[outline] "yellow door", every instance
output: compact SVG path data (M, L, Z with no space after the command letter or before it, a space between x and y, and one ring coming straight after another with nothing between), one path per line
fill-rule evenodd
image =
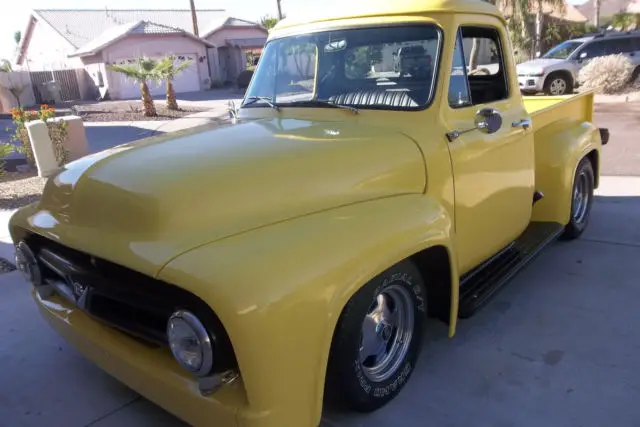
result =
M509 46L501 26L475 26L462 24L458 31L451 75L448 89L449 111L444 115L448 133L455 188L455 231L460 273L465 273L501 250L522 233L530 221L534 189L534 160L533 132L525 125L530 118L524 108L511 57L503 55L503 46ZM474 121L479 110L487 108L496 109L503 122L495 133L486 133L476 128Z

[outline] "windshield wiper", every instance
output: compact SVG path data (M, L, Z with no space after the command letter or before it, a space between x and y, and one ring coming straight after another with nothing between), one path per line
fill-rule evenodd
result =
M249 105L254 103L258 101L262 101L272 108L277 111L280 111L280 106L274 103L271 97L257 96L251 96L246 98L244 104L242 105Z
M302 100L298 101L287 102L285 105L288 106L294 106L292 105L315 107L313 106L322 107L338 108L348 110L355 114L359 114L359 109L351 106L341 104L337 104L329 101L321 100Z

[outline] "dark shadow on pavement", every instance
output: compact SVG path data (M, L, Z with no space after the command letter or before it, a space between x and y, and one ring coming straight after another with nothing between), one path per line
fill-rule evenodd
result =
M91 154L120 145L141 139L163 134L164 132L156 130L152 130L141 128L134 126L101 126L89 126L85 127L88 144L89 152Z

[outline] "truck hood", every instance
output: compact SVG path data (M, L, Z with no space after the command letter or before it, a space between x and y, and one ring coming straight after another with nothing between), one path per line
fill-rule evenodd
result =
M425 187L425 165L420 151L414 141L396 131L350 122L318 122L296 119L266 119L212 129L194 130L144 140L120 146L70 163L47 183L41 200L25 222L37 232L71 247L148 274L153 275L172 258L194 247L262 226L343 205L394 195L423 192Z
M558 64L566 62L566 60L559 59L545 58L540 58L532 60L516 65L517 73L520 74L534 74L543 73L549 68L551 68Z

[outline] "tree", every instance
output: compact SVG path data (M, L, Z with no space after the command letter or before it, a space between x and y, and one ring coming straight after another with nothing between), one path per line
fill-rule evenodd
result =
M191 65L191 60L186 60L176 67L175 64L176 57L173 55L168 55L159 62L156 69L159 76L166 81L166 104L168 109L173 110L179 110L176 98L176 96L172 81L174 80L176 76L186 68Z
M112 70L123 74L138 83L140 87L142 100L144 111L144 115L148 117L153 117L157 116L156 108L147 83L150 80L159 82L162 78L158 70L159 66L158 61L145 57L139 57L136 65L109 65L108 68Z
M535 36L534 41L534 52L542 54L542 40L544 32L543 26L544 24L544 6L546 5L551 6L552 9L562 14L565 12L565 4L564 0L535 0L536 2Z
M278 19L281 20L284 18L282 11L281 4L281 0L275 0L277 1L278 15Z
M199 36L199 31L198 26L196 9L194 0L190 0L190 6L192 21L193 28L193 32L195 36Z
M260 21L261 26L262 26L268 30L272 29L280 20L280 18L274 17L267 15L263 17L262 17Z
M594 0L594 23L595 27L599 30L600 24L600 16L601 4L601 0Z

